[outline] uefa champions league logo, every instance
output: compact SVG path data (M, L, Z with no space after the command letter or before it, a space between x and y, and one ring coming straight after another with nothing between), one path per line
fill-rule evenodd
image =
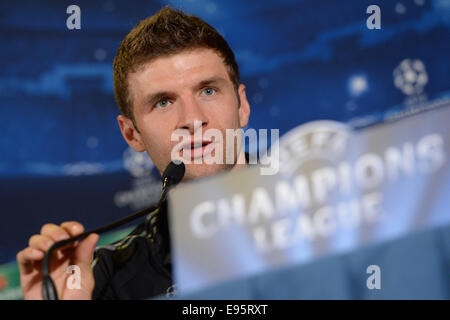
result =
M152 172L155 166L149 156L145 152L139 153L128 147L123 154L123 162L124 168L132 175L131 184L131 188L119 191L114 194L114 204L120 208L129 206L131 209L136 210L144 208L157 200L157 196L160 192L161 188L161 182Z
M422 93L424 88L428 81L428 76L423 62L417 59L405 59L393 70L394 85L399 89L406 95L418 95Z

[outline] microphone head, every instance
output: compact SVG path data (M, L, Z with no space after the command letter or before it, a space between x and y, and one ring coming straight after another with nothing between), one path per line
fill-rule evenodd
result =
M178 160L174 160L176 161L171 161L164 171L162 176L163 182L167 177L168 179L167 181L168 185L175 185L179 183L182 179L184 177L185 171L185 165L182 161Z

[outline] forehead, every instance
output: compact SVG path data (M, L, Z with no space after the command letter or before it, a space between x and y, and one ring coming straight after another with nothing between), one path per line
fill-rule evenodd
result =
M129 74L129 83L131 91L136 94L162 89L168 89L175 90L177 87L182 88L197 83L207 78L215 76L219 76L231 81L223 60L214 50L205 48L196 48L198 49L186 50L176 54L161 57L146 63L141 66L134 72Z

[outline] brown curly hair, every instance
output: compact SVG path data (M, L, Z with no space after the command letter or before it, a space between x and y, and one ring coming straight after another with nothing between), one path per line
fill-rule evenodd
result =
M214 49L222 58L235 89L236 93L240 83L238 66L233 52L223 37L211 26L200 18L166 6L154 15L139 22L128 34L121 43L116 54L113 65L114 89L116 100L121 111L124 115L131 119L136 127L128 85L128 74L137 70L138 67L162 56L172 55L188 49L199 48L207 48Z

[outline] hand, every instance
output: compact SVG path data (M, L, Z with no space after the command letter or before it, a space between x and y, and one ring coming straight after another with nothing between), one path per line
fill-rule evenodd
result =
M93 273L91 266L94 250L99 237L97 234L91 234L81 241L77 241L55 250L52 254L49 272L57 290L58 298L64 300L82 300L91 299L95 283ZM55 224L46 224L41 228L41 233L30 237L28 247L20 251L16 256L20 272L20 281L25 300L42 300L42 263L45 253L55 242L66 239L80 234L84 232L84 228L79 222L64 222L59 226ZM75 265L79 267L81 280L80 289L70 289L67 285L67 280L72 274L65 272L70 265Z

